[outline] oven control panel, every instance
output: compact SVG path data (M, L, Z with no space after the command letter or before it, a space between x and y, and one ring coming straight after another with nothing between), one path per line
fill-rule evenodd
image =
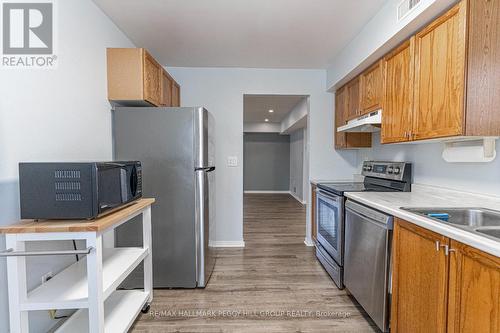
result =
M402 181L411 181L411 163L401 162L393 162L371 161L364 161L362 169L362 175L372 177L395 180Z

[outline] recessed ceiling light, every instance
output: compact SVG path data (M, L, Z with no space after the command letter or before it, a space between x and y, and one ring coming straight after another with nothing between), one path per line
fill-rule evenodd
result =
M268 120L266 117L265 122L269 122L269 118Z
M270 113L273 113L274 111L275 110L271 109L267 111Z

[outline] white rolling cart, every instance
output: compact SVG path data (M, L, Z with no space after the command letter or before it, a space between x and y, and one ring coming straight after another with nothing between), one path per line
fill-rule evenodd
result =
M118 211L92 221L22 221L11 226L0 227L0 233L6 234L6 250L0 253L0 257L7 257L10 328L11 333L29 333L28 311L63 309L79 309L60 326L56 332L86 333L127 332L134 322L140 311L147 312L153 298L152 281L151 226L151 209L154 199L142 199ZM80 260L65 269L48 281L31 291L27 292L26 265L26 256L57 255L76 255L83 255ZM142 213L143 231L143 248L103 248L103 239L104 234L129 221ZM87 249L72 251L49 251L25 252L26 242L37 241L53 241L56 240L85 240ZM144 290L116 290L128 275L144 260Z

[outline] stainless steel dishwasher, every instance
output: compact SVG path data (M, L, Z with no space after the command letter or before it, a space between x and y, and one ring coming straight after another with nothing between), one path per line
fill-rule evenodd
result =
M381 330L385 332L389 331L390 303L390 282L391 248L393 221L393 217L347 199L345 213L345 246L344 269L344 284L351 294L360 304Z

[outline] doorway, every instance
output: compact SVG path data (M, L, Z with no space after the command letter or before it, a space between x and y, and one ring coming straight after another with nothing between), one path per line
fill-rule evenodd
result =
M244 196L259 194L264 195L281 195L296 201L304 208L308 201L309 163L309 151L308 147L309 136L308 129L309 105L309 95L288 95L244 94L243 99L244 103L243 146L243 173L244 177L243 188ZM307 222L304 217L303 229L305 233Z

